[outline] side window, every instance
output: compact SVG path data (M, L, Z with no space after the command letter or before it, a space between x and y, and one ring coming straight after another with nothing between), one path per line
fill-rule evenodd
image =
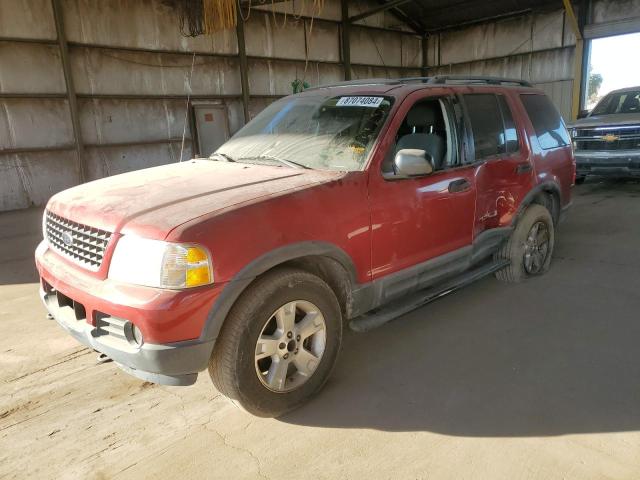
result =
M509 107L505 97L502 95L497 95L498 101L502 113L504 126L504 133L506 145L506 153L513 153L519 151L519 145L516 127L515 124L510 107Z
M498 104L498 100L494 94L465 94L464 98L473 134L475 153L475 159L478 160L486 157L498 155L506 152L505 130L503 125L502 114Z
M395 143L388 151L382 163L382 173L394 175L393 159L398 151L404 149L415 149L424 150L433 160L433 170L441 170L452 166L456 159L451 129L444 100L437 97L429 97L417 101L407 113L395 136Z
M569 145L570 141L567 131L561 116L549 99L545 95L533 94L521 94L520 97L525 108L528 114L542 149L549 149Z

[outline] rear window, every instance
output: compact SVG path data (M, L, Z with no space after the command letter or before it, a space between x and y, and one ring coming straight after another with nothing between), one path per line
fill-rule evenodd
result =
M504 96L491 94L465 94L464 98L473 133L475 156L477 160L487 157L518 151L518 139L513 118Z
M567 131L561 116L555 107L545 95L527 94L522 94L521 99L530 119L538 138L538 141L542 149L550 149L569 145L570 139Z

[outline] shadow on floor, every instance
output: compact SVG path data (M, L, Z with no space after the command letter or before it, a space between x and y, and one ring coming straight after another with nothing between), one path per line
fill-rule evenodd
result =
M302 408L280 419L290 424L392 431L429 431L458 436L542 436L578 433L640 430L640 221L639 184L625 182L587 183L576 191L574 208L558 232L555 258L549 274L519 285L506 285L490 277L367 334L347 333L335 372L323 392Z

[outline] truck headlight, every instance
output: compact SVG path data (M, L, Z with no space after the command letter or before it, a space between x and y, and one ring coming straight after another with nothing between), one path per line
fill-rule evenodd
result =
M179 244L125 235L118 240L111 260L108 277L123 282L159 288L178 289L195 287L213 283L213 270L210 255L204 247L193 244Z

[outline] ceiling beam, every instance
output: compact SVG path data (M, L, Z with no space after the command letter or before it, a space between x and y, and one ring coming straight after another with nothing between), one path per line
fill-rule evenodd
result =
M371 9L363 13L350 17L349 20L351 22L355 22L376 14L382 12L392 9L398 6L408 2L410 0L394 0L392 1Z

